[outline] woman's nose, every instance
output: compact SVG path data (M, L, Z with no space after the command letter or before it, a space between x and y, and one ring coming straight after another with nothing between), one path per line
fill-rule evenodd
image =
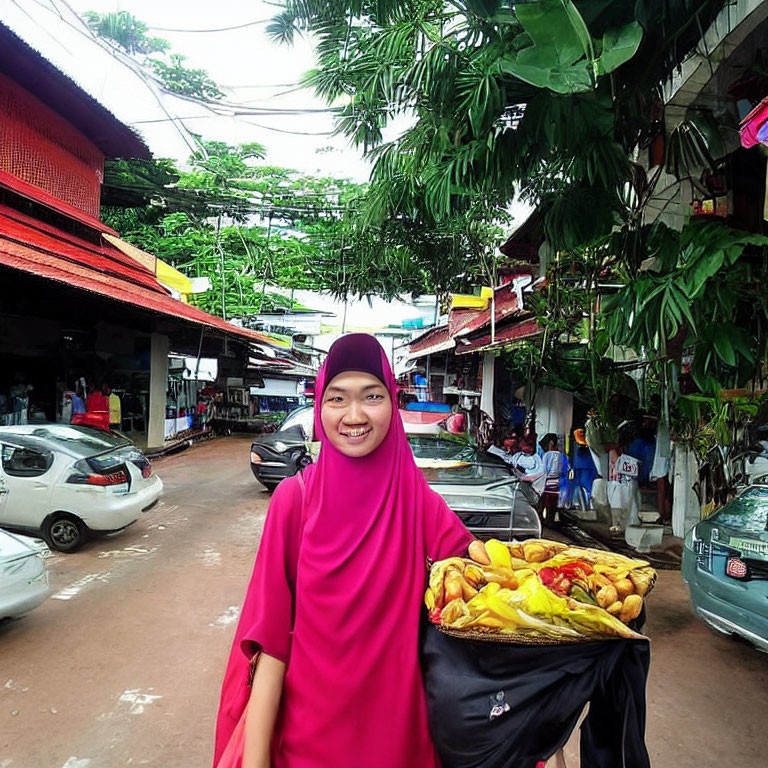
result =
M347 412L346 420L351 421L353 423L358 423L364 420L364 413L361 404L356 401L352 401Z

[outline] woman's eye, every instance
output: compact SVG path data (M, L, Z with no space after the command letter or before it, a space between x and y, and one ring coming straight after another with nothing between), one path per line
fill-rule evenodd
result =
M370 400L381 400L383 399L383 395L379 394L372 394L368 396L369 401Z

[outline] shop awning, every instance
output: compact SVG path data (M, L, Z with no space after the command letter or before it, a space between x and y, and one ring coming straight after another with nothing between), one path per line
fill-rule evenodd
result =
M487 333L472 339L464 337L459 339L456 346L455 353L459 355L493 350L504 347L516 341L537 336L541 331L536 318L528 318L496 329L493 342L491 340L491 334Z
M118 234L94 216L69 204L46 191L4 170L0 170L0 188L6 189L22 197L40 204L56 212L92 228L115 236Z
M148 269L101 239L99 243L91 242L26 216L6 206L0 205L0 265L45 278L179 321L196 324L229 335L269 344L269 337L251 330L237 327L223 320L173 298Z
M441 352L454 348L455 343L449 332L447 324L430 329L423 334L412 340L409 345L409 359L414 359Z
M518 303L518 296L511 283L496 288L493 304L489 301L486 307L481 310L455 310L451 312L449 322L450 333L454 338L474 333L491 324L491 307L495 308L495 319L497 324L501 324L506 318L519 312L521 308Z

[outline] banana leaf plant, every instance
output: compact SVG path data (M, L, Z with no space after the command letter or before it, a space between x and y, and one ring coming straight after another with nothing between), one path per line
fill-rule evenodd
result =
M694 355L691 374L700 391L710 393L730 383L744 381L754 372L765 313L755 296L760 289L751 263L742 259L747 247L766 248L768 237L736 230L715 221L692 221L679 233L658 223L641 229L648 258L644 262L644 268L634 274L625 275L626 285L617 293L605 299L601 312L606 330L613 342L662 359L671 354L672 339L684 339L685 346L693 347ZM764 262L765 250L758 250L759 259Z
M643 37L643 29L636 20L615 28L606 30L599 40L593 38L582 15L572 0L540 0L540 2L518 3L514 4L514 20L522 26L533 44L500 60L501 71L514 75L528 84L562 94L585 92L594 89L600 76L613 72L632 58L639 48Z

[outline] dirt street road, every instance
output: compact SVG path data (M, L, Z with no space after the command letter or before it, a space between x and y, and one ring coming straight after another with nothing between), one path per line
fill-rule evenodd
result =
M249 472L247 439L231 438L203 444L154 464L167 487L161 504L125 532L94 541L76 555L56 555L48 561L54 597L26 618L0 628L0 768L113 768L145 765L160 768L207 768L210 763L213 723L220 679L269 500ZM650 606L649 632L654 644L648 699L648 742L654 768L762 768L768 748L768 657L744 645L712 633L692 617L678 572L662 572ZM567 748L569 768L578 767L574 743Z
M5 768L104 768L147 765L168 768L202 768L210 763L213 723L220 681L269 498L249 472L247 439L232 438L201 444L181 454L154 462L166 488L161 503L126 531L90 543L75 555L57 554L48 562L54 597L25 618L0 629L0 767Z

